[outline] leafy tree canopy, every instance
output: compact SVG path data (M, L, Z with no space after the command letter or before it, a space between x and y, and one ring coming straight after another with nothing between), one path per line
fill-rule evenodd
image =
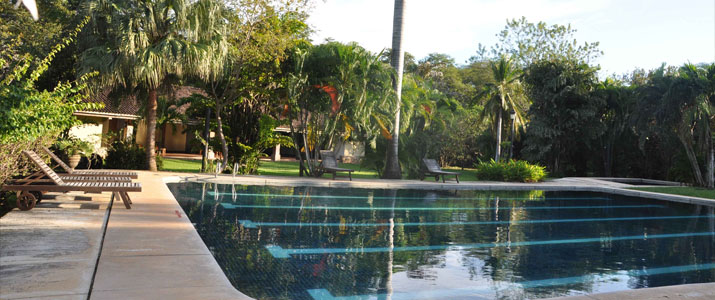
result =
M40 19L35 22L26 9L14 9L11 1L0 1L0 49L13 43L16 51L30 55L36 60L31 68L37 66L40 60L75 29L82 19L77 13L81 0L37 0ZM40 90L52 90L58 82L75 80L76 47L72 43L55 54L53 62L34 84Z
M26 165L21 163L20 155L21 151L49 145L60 132L68 129L80 122L72 115L75 111L100 108L98 104L82 102L83 96L81 92L86 86L87 78L96 74L91 73L84 76L77 81L60 83L52 90L38 90L35 86L38 79L48 68L55 55L65 47L70 44L80 29L78 28L51 50L42 61L33 66L33 57L26 53L21 53L16 50L18 43L13 41L7 48L0 52L0 68L3 72L0 82L0 184L4 183L8 178L21 172Z
M578 61L559 60L557 61L540 61L529 66L526 71L524 81L527 85L528 94L532 101L528 115L530 122L527 127L524 155L532 161L539 162L550 167L553 173L571 175L586 175L581 173L590 168L583 164L589 161L588 157L589 149L594 149L593 145L605 130L605 126L600 120L600 114L606 102L593 92L598 83L596 76L596 69Z
M532 23L525 18L516 19L508 20L504 29L497 35L499 42L488 51L480 44L476 56L471 58L472 61L483 60L488 56L497 57L502 54L509 54L516 58L519 64L524 67L541 60L567 60L589 64L603 53L598 48L599 42L588 42L580 43L573 37L577 30L568 25L549 25L544 22Z

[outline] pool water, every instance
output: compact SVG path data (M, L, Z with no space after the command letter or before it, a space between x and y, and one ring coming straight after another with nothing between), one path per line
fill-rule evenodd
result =
M587 294L650 287L715 281L715 212L712 207L587 192L385 190L225 185L202 183L175 183L168 186L229 279L238 290L256 299L313 299L317 300L398 299L524 299Z

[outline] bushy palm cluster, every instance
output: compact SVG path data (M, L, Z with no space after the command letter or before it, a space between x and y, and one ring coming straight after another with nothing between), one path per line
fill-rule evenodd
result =
M110 0L95 0L86 2L85 12L92 18L83 42L86 49L81 53L79 63L79 74L98 72L100 75L96 85L96 93L111 91L113 95L135 95L146 100L147 140L144 145L155 145L156 114L158 97L158 90L178 80L192 77L205 78L220 71L222 65L218 63L226 53L225 40L222 27L226 24L223 15L225 9L220 2L209 0L194 1L178 0L150 0L132 1ZM146 147L148 168L157 171L154 147Z

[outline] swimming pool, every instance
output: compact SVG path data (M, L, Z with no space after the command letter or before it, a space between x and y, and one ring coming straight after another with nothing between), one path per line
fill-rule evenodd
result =
M227 185L200 183L175 183L168 186L233 285L242 292L257 299L306 299L329 300L386 299L513 299L555 297L669 285L715 281L715 213L712 207L668 202L598 193L526 191L465 191L385 190Z

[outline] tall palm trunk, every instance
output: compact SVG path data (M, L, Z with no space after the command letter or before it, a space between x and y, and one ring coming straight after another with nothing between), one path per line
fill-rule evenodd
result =
M707 142L709 150L707 156L707 167L706 169L708 173L707 178L707 187L711 189L715 188L715 151L714 142L710 130L707 130L708 136L711 137Z
M228 160L228 149L225 137L223 133L222 126L222 120L221 116L223 107L224 106L218 103L216 107L217 129L217 134L219 139L221 143L222 151L222 158L221 171L226 168Z
M705 181L704 181L696 155L692 145L689 142L688 138L681 135L679 135L679 139L683 145L686 151L686 154L690 163L696 183L700 186L705 186Z
M394 179L401 179L401 172L398 155L399 149L400 118L401 106L401 96L402 82L404 63L403 34L405 0L395 0L393 22L392 54L391 63L396 72L393 84L396 95L396 100L395 117L392 138L389 142L386 154L386 158L385 169L383 174L383 178Z
M501 150L502 127L502 114L501 109L497 114L496 142L495 157L495 161L498 162L500 158Z
M147 166L150 171L157 171L156 159L155 146L156 124L157 102L157 93L156 89L150 89L148 94L147 105L147 130L145 148L146 146L146 154L148 166Z

